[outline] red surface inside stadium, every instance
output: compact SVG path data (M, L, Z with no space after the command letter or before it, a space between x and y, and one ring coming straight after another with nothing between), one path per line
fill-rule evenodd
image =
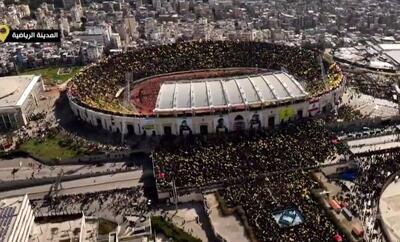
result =
M194 80L214 78L224 78L236 76L247 75L262 73L267 71L266 69L254 68L227 68L223 69L203 70L170 73L161 75L153 76L136 81L138 82L134 86L131 91L131 101L136 108L139 113L147 115L148 114L152 114L156 104L158 94L161 86L163 82L168 81L181 81Z

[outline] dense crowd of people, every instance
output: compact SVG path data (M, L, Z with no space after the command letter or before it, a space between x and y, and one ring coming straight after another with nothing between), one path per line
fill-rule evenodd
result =
M312 196L311 191L319 187L318 183L313 180L308 173L301 171L277 174L269 176L252 179L248 182L232 185L221 191L221 194L228 207L234 207L241 206L246 213L248 222L259 241L334 241L333 237L339 234L338 230L330 220L322 207ZM298 209L302 218L302 223L289 227L282 227L278 225L278 221L274 220L273 213L291 208Z
M319 52L297 47L258 42L240 42L220 41L214 42L207 41L203 42L181 42L173 44L144 48L109 57L87 68L75 77L69 88L69 94L81 102L95 109L100 109L112 112L118 105L116 95L126 84L125 73L129 71L133 72L133 80L137 80L154 75L183 71L206 69L213 69L233 67L256 67L266 69L279 70L284 69L297 78L300 82L304 83L307 90L312 94L324 92L330 87L322 80L321 71L321 65L319 59ZM330 68L326 62L326 69L334 73L340 71L336 68Z
M208 137L206 143L196 139L193 143L166 145L152 153L157 183L160 189L171 187L172 180L178 188L199 187L207 186L219 183L223 184L220 194L229 207L235 207L240 206L244 209L248 222L259 241L332 241L334 236L342 236L332 223L323 209L311 195L311 191L319 186L305 170L332 158L343 151L342 143L338 142L334 134L327 130L321 121L307 120L256 136L233 134L222 136ZM291 227L281 228L273 217L272 213L289 208L294 208L298 210L303 218L303 223Z
M376 242L381 236L376 218L377 214L378 204L383 186L391 175L399 171L400 169L400 152L398 151L388 153L384 154L367 156L359 158L357 176L353 186L351 187L349 191L342 191L338 196L338 201L348 203L350 211L362 221L366 228L366 236L370 239L374 238Z
M301 167L311 167L325 161L329 156L333 156L336 147L335 136L324 127L322 123L314 121L304 121L294 124L290 124L286 127L261 136L248 137L245 133L241 135L233 134L226 136L218 136L203 142L198 139L191 144L181 145L177 147L165 145L152 154L157 178L157 183L160 188L170 186L171 180L175 181L177 187L200 187L216 183L226 182L232 179L243 179L265 173L294 169Z

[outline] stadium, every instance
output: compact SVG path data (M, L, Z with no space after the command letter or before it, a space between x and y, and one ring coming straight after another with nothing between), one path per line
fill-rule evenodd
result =
M111 56L82 70L68 85L68 97L72 112L81 119L103 129L128 135L171 135L202 134L261 128L271 128L283 122L300 118L312 116L337 109L344 87L344 79L340 69L337 65L322 58L320 52L296 47L258 42L234 42L218 41L216 42L182 42L174 44L143 48Z

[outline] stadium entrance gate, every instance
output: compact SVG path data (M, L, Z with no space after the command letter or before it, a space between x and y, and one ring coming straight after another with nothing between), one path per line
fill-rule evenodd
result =
M208 125L201 125L200 128L200 133L203 135L207 135L208 133Z
M172 132L171 126L164 126L164 135L169 136L173 133Z
M303 110L298 110L297 113L297 118L302 118L303 116Z
M234 122L234 130L236 131L240 131L245 129L245 124L243 116L239 115L235 117Z
M269 117L268 122L268 128L271 128L275 126L275 117L271 116L273 117Z
M129 137L130 136L135 134L134 128L132 124L128 124L127 127Z

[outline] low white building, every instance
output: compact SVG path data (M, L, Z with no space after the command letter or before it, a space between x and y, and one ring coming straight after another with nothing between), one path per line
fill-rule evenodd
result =
M90 242L94 242L98 241L98 234L99 224L97 219L90 217L86 217L82 212L82 215L59 216L51 216L46 218L45 220L38 218L38 221L34 225L28 242L46 242L63 241Z
M27 242L29 238L30 231L34 222L34 215L27 195L23 196L4 199L0 201L0 224L2 225L2 229L0 231L0 241L11 242Z
M40 76L26 75L20 76L12 76L0 77L0 132L4 132L21 127L27 123L30 117L38 106L38 102L44 90L44 86Z

